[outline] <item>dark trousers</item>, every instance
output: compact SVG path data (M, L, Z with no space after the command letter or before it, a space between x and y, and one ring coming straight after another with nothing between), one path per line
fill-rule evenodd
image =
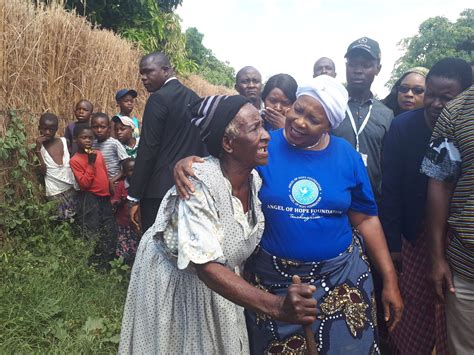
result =
M163 199L157 198L144 198L140 200L140 209L142 229L142 233L145 233L147 229L151 227L154 224L158 210Z
M110 197L101 197L89 192L80 191L78 199L78 221L83 235L87 238L97 238L95 254L91 259L92 262L97 262L99 266L107 269L110 268L109 262L115 258L115 252L117 240L117 228L110 201Z

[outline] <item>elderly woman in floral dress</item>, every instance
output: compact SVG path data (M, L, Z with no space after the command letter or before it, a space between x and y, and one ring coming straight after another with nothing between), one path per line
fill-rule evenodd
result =
M287 296L278 296L253 287L239 276L244 262L255 249L263 233L264 220L258 195L262 181L253 168L267 163L269 135L263 128L263 122L256 108L243 96L212 96L204 99L194 107L194 122L199 128L211 156L195 166L195 192L189 200L180 200L175 187L169 191L161 204L155 223L142 237L132 272L123 318L119 353L190 354L247 354L250 350L242 306L283 322L302 324L314 321L316 314L316 302L312 297L314 286L297 284L291 287Z

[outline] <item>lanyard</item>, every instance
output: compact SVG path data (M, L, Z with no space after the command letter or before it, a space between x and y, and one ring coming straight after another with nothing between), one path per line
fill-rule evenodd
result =
M360 145L359 142L359 136L363 131L368 123L372 108L373 104L370 104L368 112L361 125L358 130L357 130L354 118L353 117L352 113L349 107L348 106L346 111L349 118L355 135L356 141L356 151L359 152Z

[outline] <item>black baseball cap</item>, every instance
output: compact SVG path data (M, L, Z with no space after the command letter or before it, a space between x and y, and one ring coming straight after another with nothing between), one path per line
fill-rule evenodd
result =
M134 98L136 98L138 94L136 93L138 92L132 89L130 89L124 88L126 89L122 89L116 92L116 96L115 97L116 101L118 101L126 95L129 94Z
M363 37L358 39L350 44L345 55L346 59L349 54L349 53L356 49L363 50L367 52L375 59L380 60L381 58L381 53L380 48L378 42L370 38L367 37Z

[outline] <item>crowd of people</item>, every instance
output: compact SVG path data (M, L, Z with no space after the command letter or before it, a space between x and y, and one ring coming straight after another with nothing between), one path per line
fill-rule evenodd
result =
M58 215L59 219L76 221L84 238L97 239L97 246L89 262L105 270L110 269L110 261L121 256L125 263L132 265L140 237L139 231L135 230L130 223L127 201L128 190L133 172L139 143L139 126L138 119L131 115L137 95L136 90L122 89L117 92L116 99L120 112L111 118L104 112L94 112L93 105L89 100L83 99L76 103L74 110L75 121L66 127L63 137L56 137L59 121L55 114L45 113L40 116L35 151L40 163L40 171L44 176L45 188L47 199L58 201Z
M415 67L405 71L384 100L376 100L370 88L381 67L381 51L377 41L363 36L350 44L345 54L347 86L338 81L334 61L324 56L316 61L307 82L298 84L290 74L273 74L263 86L261 73L250 65L237 71L235 88L239 95L200 97L177 79L167 56L159 51L144 56L138 65L143 84L149 94L141 123L132 115L136 90L120 89L115 98L120 111L111 118L105 113L94 111L91 101L81 99L74 108L75 122L68 125L63 137L57 139L58 117L48 112L40 117L36 150L45 179L47 198L57 200L61 219L75 219L85 237L96 237L97 247L90 263L106 270L113 258L120 257L133 266L123 318L119 353L208 354L346 353L465 354L474 353L474 257L473 253L474 235L474 107L471 64L457 58L443 58L430 68Z

